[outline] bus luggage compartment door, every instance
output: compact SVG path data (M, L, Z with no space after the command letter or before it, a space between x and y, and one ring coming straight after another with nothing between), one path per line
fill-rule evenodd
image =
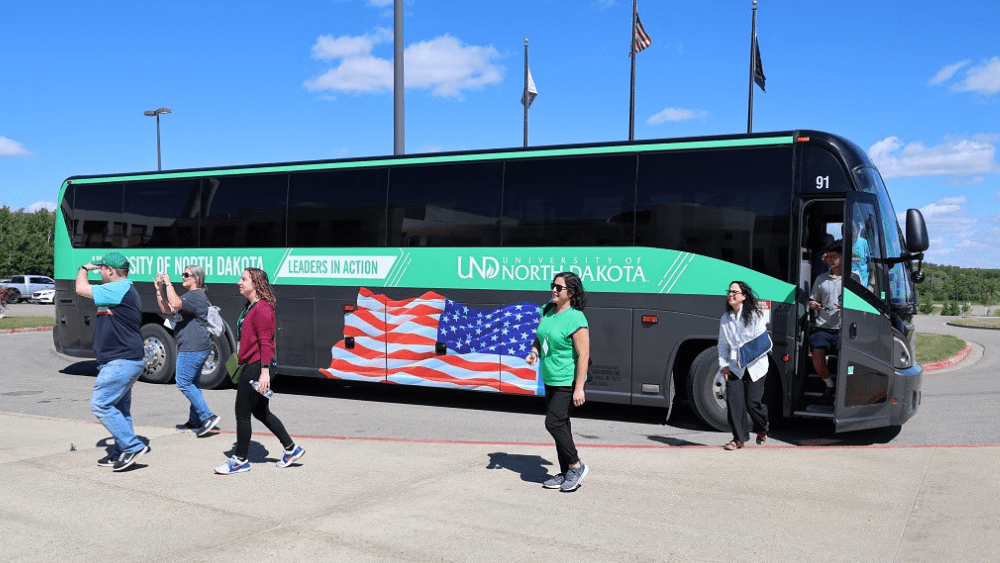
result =
M595 399L606 402L625 404L630 404L632 388L632 333L626 328L632 325L632 311L628 309L605 309L588 307L585 311L589 323L591 363L589 367L586 390L588 395L596 395Z

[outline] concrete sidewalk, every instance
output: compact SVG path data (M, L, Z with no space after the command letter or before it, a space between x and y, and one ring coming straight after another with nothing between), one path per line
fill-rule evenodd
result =
M219 477L211 469L227 460L236 436L230 432L200 438L163 427L138 427L152 448L134 469L119 473L95 466L109 438L100 424L0 413L0 521L5 532L0 539L0 561L265 561L588 561L931 562L1000 561L1000 481L997 476L1000 447L862 447L858 448L754 447L731 453L716 447L586 447L580 453L592 471L575 494L541 489L540 483L556 458L552 445L461 443L299 437L307 452L299 465L283 470L274 466L281 447L256 421L250 473Z

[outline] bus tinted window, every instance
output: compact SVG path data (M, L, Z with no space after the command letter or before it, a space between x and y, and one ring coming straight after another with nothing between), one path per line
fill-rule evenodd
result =
M633 244L633 214L636 160L634 155L616 155L525 161L508 161L506 165L503 204L503 245L508 246L629 246Z
M122 204L123 184L119 182L105 184L87 184L73 185L74 197L72 216L66 219L72 233L73 246L77 248L106 248L113 247L113 240L117 231L120 248L122 225Z
M792 180L790 172L791 149L787 147L647 154L640 156L636 216L636 244L696 253L748 267L783 280L788 280L788 239Z
M200 195L198 179L140 181L129 185L124 195L124 205L125 217L130 223L124 227L129 236L125 240L127 247L143 247L174 248L197 247L198 222L200 213Z
M385 225L385 204L387 171L383 169L367 169L363 170L334 170L315 172L293 173L290 179L289 192L288 245L295 247L362 247L371 246L382 247L386 246Z
M495 161L469 164L448 164L390 168L388 194L389 246L500 246L499 224L503 163Z
M288 179L287 174L272 174L270 175L220 176L201 179L202 216L201 225L201 247L285 247L285 220Z

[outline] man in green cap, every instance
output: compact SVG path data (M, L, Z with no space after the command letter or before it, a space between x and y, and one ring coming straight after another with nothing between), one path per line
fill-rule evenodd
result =
M150 449L135 434L130 411L132 387L144 369L144 347L140 331L142 308L140 296L128 278L129 263L127 258L119 252L110 252L99 260L80 266L76 280L75 290L78 295L94 300L97 310L94 337L94 349L99 366L99 373L95 381L91 404L92 411L114 438L115 443L108 455L98 461L98 466L111 466L118 472L131 466ZM103 284L91 285L88 280L88 271L99 270Z

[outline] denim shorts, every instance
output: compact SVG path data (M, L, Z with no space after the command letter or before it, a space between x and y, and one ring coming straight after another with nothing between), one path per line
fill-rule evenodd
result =
M838 330L815 329L810 338L809 343L812 349L824 349L839 348L839 337L840 331Z

